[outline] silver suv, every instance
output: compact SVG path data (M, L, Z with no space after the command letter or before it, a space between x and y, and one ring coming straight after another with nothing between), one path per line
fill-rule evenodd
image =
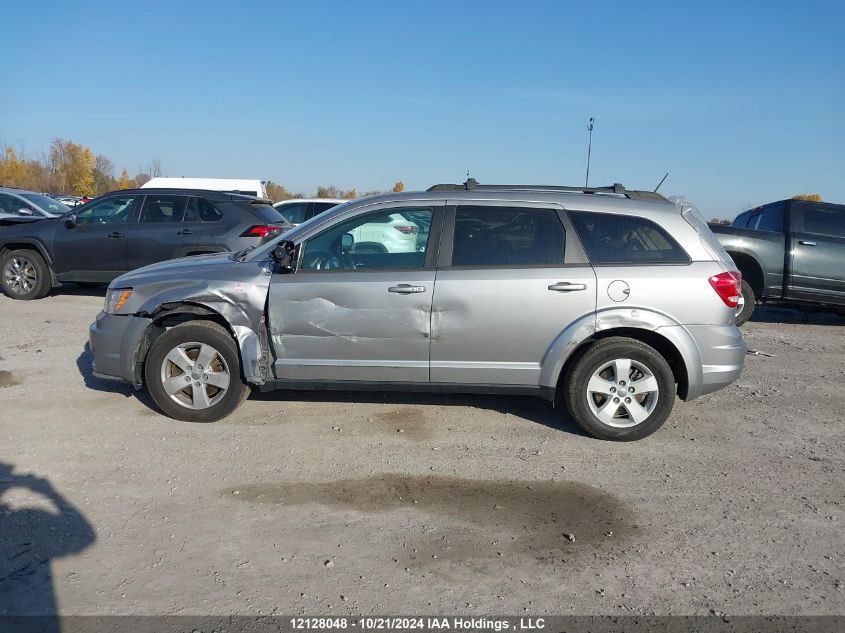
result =
M303 223L281 237L251 251L187 258L139 268L111 282L104 310L89 329L95 375L146 386L159 408L176 419L210 422L230 414L249 393L249 389L338 389L530 394L565 403L572 417L587 433L609 440L635 440L651 434L667 420L677 395L688 401L736 381L744 365L745 345L733 321L740 294L740 276L694 206L671 203L659 194L626 190L623 186L591 188L479 185L471 179L462 185L437 185L424 192L388 194L348 202Z

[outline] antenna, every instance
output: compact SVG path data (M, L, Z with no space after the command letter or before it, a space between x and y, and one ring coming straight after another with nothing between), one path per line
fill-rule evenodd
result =
M594 117L590 116L588 123L587 128L589 134L587 164L586 171L585 188L589 188L589 178L591 155L591 143L592 133L594 125Z
M654 192L656 193L660 187L669 175L669 172L667 171L663 178L660 181L653 191Z

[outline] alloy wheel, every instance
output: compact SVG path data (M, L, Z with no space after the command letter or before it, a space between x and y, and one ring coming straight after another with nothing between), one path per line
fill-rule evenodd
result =
M644 364L631 359L621 358L607 362L593 373L586 388L589 407L594 415L604 424L618 428L625 428L635 426L645 421L656 408L659 395L659 384L653 373Z
M8 262L4 270L4 278L6 287L12 292L16 294L23 295L31 292L37 283L38 279L37 271L31 261L24 257L12 257Z
M226 361L217 349L207 343L187 342L178 345L169 351L163 360L160 373L162 385L165 391L173 401L188 409L205 409L215 405L222 400L229 388L231 381L231 373Z

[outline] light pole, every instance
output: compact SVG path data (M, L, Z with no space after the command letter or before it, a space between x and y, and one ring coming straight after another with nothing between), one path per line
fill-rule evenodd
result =
M587 164L586 173L585 188L589 188L589 174L590 170L591 150L591 145L592 133L594 125L594 117L590 117L587 127L589 135L588 139L588 149Z

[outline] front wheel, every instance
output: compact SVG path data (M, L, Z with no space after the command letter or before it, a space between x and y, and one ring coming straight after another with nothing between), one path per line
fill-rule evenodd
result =
M33 250L21 249L5 253L0 262L0 282L5 293L11 298L21 300L32 300L42 298L48 294L52 287L49 268L44 259L39 253Z
M735 317L735 325L739 327L748 321L752 315L756 304L756 297L753 288L743 279L741 289L741 296Z
M631 441L643 438L655 432L667 419L673 407L676 388L673 373L665 358L652 347L638 340L612 336L594 343L578 356L565 375L563 387L568 410L576 422L584 431L597 438L618 441Z
M222 326L210 321L190 321L170 328L155 341L145 361L145 382L154 401L165 414L176 419L195 422L213 422L228 415L249 395L249 388L241 378L239 356L234 340Z

